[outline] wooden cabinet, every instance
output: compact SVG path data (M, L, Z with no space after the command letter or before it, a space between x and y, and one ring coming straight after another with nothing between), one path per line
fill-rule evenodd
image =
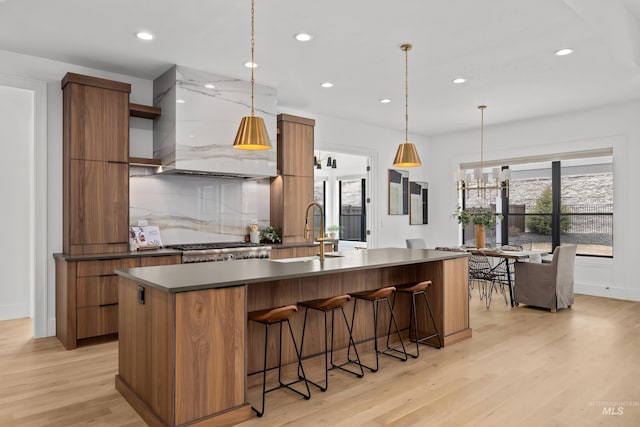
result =
M314 128L315 120L283 114L279 114L278 119L278 169L281 175L271 180L271 196L270 213L271 223L279 232L285 244L310 242L312 240L304 238L305 209L307 205L313 201L314 176L313 169Z
M277 116L278 132L278 169L281 175L294 176L314 177L313 161L314 141L314 131L315 121L316 120L283 114Z
M107 259L79 260L67 259L63 256L56 256L56 335L67 349L76 348L79 340L118 333L118 276L114 274L114 270L146 266L177 264L181 263L181 255L166 255L162 256L127 257Z
M72 159L70 163L70 188L71 194L69 210L70 216L69 245L71 254L80 253L107 253L112 252L111 247L115 245L122 251L128 248L129 205L128 200L129 177L128 165L124 163L78 160ZM90 244L91 250L86 249Z
M129 84L71 73L67 73L62 81L63 101L63 253L74 255L123 252L128 250L129 194L128 187L129 121L129 95L131 88Z

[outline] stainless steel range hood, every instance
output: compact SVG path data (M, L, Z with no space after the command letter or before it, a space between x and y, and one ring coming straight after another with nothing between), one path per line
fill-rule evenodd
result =
M265 120L273 149L258 151L237 150L232 147L235 136L242 117L250 114L251 98L251 87L249 82L225 77L180 66L175 66L154 80L154 105L162 108L162 115L154 121L154 158L161 159L163 173L175 173L212 176L224 178L255 178L276 176L276 140L277 136L276 109L276 90L255 84L255 112Z

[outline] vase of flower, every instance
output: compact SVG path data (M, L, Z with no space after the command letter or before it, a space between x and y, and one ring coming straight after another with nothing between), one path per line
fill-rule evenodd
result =
M475 243L477 248L485 248L485 240L486 236L485 232L485 228L484 224L475 224Z

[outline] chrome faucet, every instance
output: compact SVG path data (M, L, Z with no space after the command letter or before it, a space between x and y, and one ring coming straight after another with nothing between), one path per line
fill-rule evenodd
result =
M325 233L324 212L322 206L315 202L313 202L308 205L306 209L305 220L304 235L305 239L309 239L310 235L310 230L308 225L309 213L310 209L315 206L320 210L320 236L314 240L320 243L320 262L324 261L325 257L325 247L324 243L325 239Z

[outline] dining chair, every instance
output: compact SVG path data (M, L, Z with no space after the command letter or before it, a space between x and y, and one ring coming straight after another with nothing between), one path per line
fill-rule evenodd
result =
M420 238L414 238L412 239L406 239L406 244L407 248L420 249L426 249L426 243L424 239Z
M504 288L504 284L500 281L500 273L496 272L493 266L486 255L481 253L473 254L469 257L469 298L473 287L473 282L478 283L478 289L480 301L485 300L486 309L489 309L493 292L499 288L505 300L505 304L508 304Z

